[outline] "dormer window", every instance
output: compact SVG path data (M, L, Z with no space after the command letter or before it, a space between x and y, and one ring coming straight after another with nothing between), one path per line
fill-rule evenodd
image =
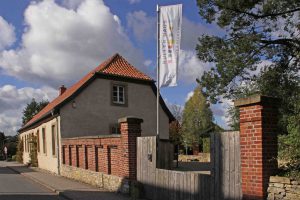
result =
M113 83L112 86L112 104L115 105L121 105L126 106L127 104L127 96L126 91L127 93L126 85L118 84Z

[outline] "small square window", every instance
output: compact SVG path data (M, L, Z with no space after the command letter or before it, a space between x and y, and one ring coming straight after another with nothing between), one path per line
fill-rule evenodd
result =
M119 85L113 85L112 98L113 103L116 104L125 104L126 99L125 98L125 86Z

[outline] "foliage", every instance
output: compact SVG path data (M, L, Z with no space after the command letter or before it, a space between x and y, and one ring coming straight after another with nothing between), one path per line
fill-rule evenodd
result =
M37 136L31 136L30 139L30 163L32 167L38 167L37 149Z
M13 155L11 159L13 160L11 161L16 161L16 155Z
M204 138L203 139L203 153L210 153L210 138L206 138L208 137Z
M172 121L169 126L169 130L170 138L171 142L176 145L181 144L182 139L181 130L181 126L177 120L176 121Z
M287 129L289 134L285 135L281 135L279 138L279 158L288 162L288 165L292 172L296 170L300 171L300 101L296 104L295 108L298 112L298 114L293 116L288 117L288 125Z
M2 132L0 132L0 142L1 144L4 143L5 138L5 134Z
M212 121L213 121L213 116L205 97L202 92L201 87L197 87L194 91L194 93L192 97L186 102L183 112L182 129L182 133L183 141L186 146L191 146L195 143L201 144L202 142L202 135L212 128L214 125Z
M16 157L16 161L21 162L19 163L23 163L23 159L24 143L23 138L22 140L19 136L18 138L17 148Z
M169 127L170 139L172 143L176 145L181 144L182 138L181 132L182 114L183 111L181 106L179 105L174 104L170 106L170 110L175 118L176 120L170 123Z
M299 70L300 49L299 30L299 19L300 1L295 0L279 1L274 0L266 1L250 1L236 0L232 1L210 0L197 0L200 15L209 23L214 23L226 31L223 36L216 36L202 35L199 39L199 43L196 48L200 59L205 62L212 62L216 65L209 71L204 73L200 81L201 85L204 87L212 102L218 101L218 96L223 95L228 98L234 98L239 92L238 88L247 86L244 83L256 82L256 76L260 69L260 65L269 68L284 68L287 73L293 76L287 78L293 80L298 77L297 73Z
M239 109L237 107L231 106L227 111L226 116L229 120L228 126L232 129L230 130L232 130L236 131L240 129L239 124Z
M24 125L33 118L33 116L37 114L40 111L46 106L47 106L49 102L46 100L47 101L42 100L41 102L35 102L37 101L33 98L31 102L27 104L27 105L23 111L23 115L22 119L23 125Z
M279 131L282 135L279 138L279 156L283 157L289 161L289 169L294 170L299 168L299 161L300 157L299 146L300 123L299 119L300 111L299 107L300 101L300 75L299 71L300 67L299 61L300 57L300 25L299 20L300 12L300 1L296 0L276 1L278 0L260 1L250 1L236 0L232 1L210 0L197 0L200 16L209 23L213 23L225 31L219 35L202 35L196 48L199 59L205 62L209 62L214 63L214 67L210 70L204 73L198 82L209 97L212 103L220 102L221 98L235 99L248 96L256 93L280 98ZM231 118L231 125L233 129L238 129L238 112L233 108L228 111L228 114Z
M0 132L0 155L3 155L3 151L4 147L5 139L6 138L4 133L2 132Z
M17 136L6 136L5 141L5 146L7 147L8 151L8 156L11 157L11 156L16 154L17 148Z

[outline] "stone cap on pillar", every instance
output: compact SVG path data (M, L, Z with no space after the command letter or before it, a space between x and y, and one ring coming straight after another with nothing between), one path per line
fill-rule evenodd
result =
M138 118L133 116L125 116L127 117L123 117L119 119L118 118L118 123L123 123L138 124L143 123L143 119Z
M273 104L277 105L280 101L280 99L275 97L260 95L253 95L245 98L241 98L234 101L234 106L237 107L241 107L253 104Z

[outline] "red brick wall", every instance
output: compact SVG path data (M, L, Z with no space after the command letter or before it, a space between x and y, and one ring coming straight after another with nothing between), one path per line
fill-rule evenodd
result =
M76 167L93 171L97 171L101 172L131 179L136 179L136 138L141 135L141 120L136 121L139 123L134 123L134 120L129 122L126 121L127 118L123 118L123 121L120 121L121 127L121 134L118 136L107 136L96 138L70 138L62 139L62 149L63 159L62 163ZM69 162L69 158L71 158L71 162Z
M269 177L275 173L278 165L276 160L277 156L277 128L277 104L274 98L261 97L257 100L251 101L246 101L244 100L245 104L238 105L240 109L240 137L241 159L241 169L242 183L243 199L265 199L267 195L267 192Z

